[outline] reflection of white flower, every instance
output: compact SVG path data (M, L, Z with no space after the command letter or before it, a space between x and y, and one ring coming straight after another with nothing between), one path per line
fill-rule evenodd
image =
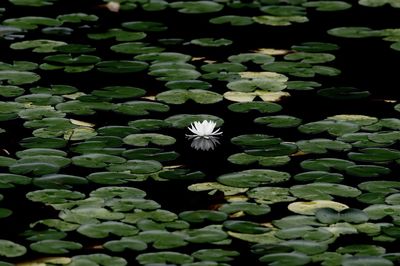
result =
M191 124L188 128L193 134L189 134L187 135L190 139L194 138L196 139L201 138L208 139L212 137L218 136L222 134L219 129L214 130L216 126L216 122L210 120L210 121L205 120L201 122L197 121Z
M207 138L200 137L198 138L194 138L191 144L191 147L197 150L208 151L208 150L212 150L219 144L218 137L212 136L211 136Z

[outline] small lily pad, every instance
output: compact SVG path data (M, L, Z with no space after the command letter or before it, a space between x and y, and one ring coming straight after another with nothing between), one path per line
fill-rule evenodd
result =
M260 185L278 183L286 181L290 178L289 174L285 172L281 172L272 170L260 169L253 169L251 170L246 170L239 172L235 172L219 176L217 180L221 183L225 185L236 187L256 187Z
M201 38L197 39L193 39L190 43L195 45L207 47L220 47L232 45L233 41L228 39L222 38L218 39L210 38Z
M81 249L83 246L79 243L70 241L60 240L43 240L31 244L30 247L33 250L37 252L48 254L64 254L69 253L70 250L74 250Z
M170 7L178 9L179 13L191 14L212 13L217 12L223 9L224 5L211 1L178 1L176 2L170 3Z
M26 248L23 246L14 242L7 240L1 239L0 242L0 256L9 257L9 258L22 256L23 255L27 252Z

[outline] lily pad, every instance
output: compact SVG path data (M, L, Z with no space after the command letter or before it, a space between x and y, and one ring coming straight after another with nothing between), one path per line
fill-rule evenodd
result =
M135 235L138 231L136 227L134 226L119 222L111 221L107 221L109 222L105 222L97 224L85 224L80 226L77 230L80 234L93 238L105 238L111 234L119 236L128 236Z
M233 26L245 26L253 24L254 22L251 17L234 15L227 15L223 16L217 17L210 19L210 23L215 24L229 24Z
M256 187L260 185L278 183L286 181L290 178L290 174L283 172L276 171L272 170L260 169L253 169L251 170L246 170L239 172L235 172L227 174L222 175L217 178L218 182L219 182L225 185L236 187Z
M60 240L43 240L31 244L30 247L33 250L37 252L48 254L62 254L69 253L70 250L74 250L81 249L83 246L79 243L70 241Z
M190 263L194 260L191 256L181 253L169 251L162 251L164 252L145 253L141 254L136 257L136 259L141 265L156 264L164 264L171 263L175 264L175 263L179 264Z
M361 191L355 188L348 186L340 184L327 183L317 182L304 185L295 185L290 188L290 192L296 197L308 200L329 200L333 199L333 196L346 197L356 197L360 195Z
M191 14L212 13L217 12L223 9L224 5L211 1L178 1L176 2L170 3L170 7L178 9L179 13Z
M18 257L24 255L27 251L25 247L21 245L11 241L2 239L0 241L0 256L12 258L14 257Z
M210 38L201 38L197 39L193 39L190 43L195 45L207 47L220 47L232 45L233 41L228 39L222 38L218 39ZM200 0L199 2L201 2Z
M188 90L175 89L177 90L172 90L164 92L157 94L156 99L163 102L170 104L182 104L186 102L186 101L190 99L200 104L213 104L222 101L223 97L219 94L214 92L198 89Z

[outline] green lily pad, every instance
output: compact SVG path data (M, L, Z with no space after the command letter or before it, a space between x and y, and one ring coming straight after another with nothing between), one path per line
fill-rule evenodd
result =
M35 251L38 252L48 254L65 254L70 252L70 250L77 250L82 248L83 246L79 243L70 241L60 240L43 240L30 244L30 248Z
M306 153L315 153L320 154L327 153L329 149L330 150L337 151L346 151L351 149L353 147L349 144L341 141L326 139L312 139L310 140L305 140L297 141L296 144L300 150Z
M158 176L163 179L174 180L196 180L201 179L205 177L205 175L204 173L200 171L196 171L192 172L190 170L186 169L175 169L173 170L169 170L161 172L160 172Z
M31 84L37 81L41 78L38 74L32 72L24 71L3 70L0 70L0 82L3 81L7 81L8 84L13 85Z
M91 22L96 21L100 18L98 16L94 15L91 14L91 15L84 13L69 13L71 14L66 14L57 16L57 19L65 23L80 23L84 21Z
M273 263L273 265L280 266L297 266L304 265L308 264L311 260L312 259L308 256L302 253L296 252L293 252L289 253L278 253L268 254L263 256L259 258L260 261L264 263Z
M364 148L366 149L361 149L360 152L350 152L348 155L349 158L353 160L365 162L388 162L394 160L400 159L400 151L394 149L380 148Z
M298 61L302 63L314 64L318 64L325 63L335 60L335 56L331 54L325 53L319 53L299 52L295 52L297 53L292 53L285 56L284 59L290 61Z
M227 160L232 163L237 164L244 165L248 165L256 162L260 165L265 166L279 166L287 164L291 160L289 156L257 156L251 155L244 153L237 153L228 157Z
M344 258L341 265L345 266L362 266L360 265L367 266L391 266L395 265L389 260L381 257L368 256L364 257L360 257L355 256L353 257Z
M14 257L18 257L24 255L27 251L25 247L21 245L14 242L8 240L0 239L0 256L12 258Z
M212 85L209 83L204 81L196 80L177 80L175 81L170 81L165 84L165 85L167 88L172 90L177 89L185 89L183 90L190 89L198 89L205 90L209 89Z
M219 94L214 92L198 89L188 90L176 89L157 94L156 99L163 102L170 104L182 104L190 99L200 104L213 104L222 101L223 97Z
M117 44L110 47L111 50L117 53L128 54L135 54L152 53L156 53L164 51L165 49L161 47L153 46L148 46L148 43L138 42L126 42L118 44Z
M295 196L299 198L310 200L330 200L334 198L331 195L343 197L356 197L360 195L361 191L355 188L348 186L339 184L316 182L304 185L295 185L290 188L290 192Z
M190 79L194 80L200 77L201 75L202 74L191 67L189 68L175 68L168 66L166 67L165 67L153 70L148 73L149 75L158 77L157 78L157 80L164 81L171 81L186 80L190 80Z
M99 135L109 136L124 137L130 134L137 133L140 131L136 128L132 126L105 126L104 127L100 127L97 131Z
M79 90L75 87L68 85L52 85L49 87L42 87L40 86L31 88L30 91L31 93L36 94L36 93L43 94L59 95L63 95L72 94L78 91Z
M13 64L9 64L2 62L0 62L0 70L11 70L24 71L28 71L37 69L38 65L38 64L27 61L13 61Z
M273 92L281 91L285 89L287 85L286 86L287 77L276 73L272 73L274 74L269 74L264 76L260 75L260 77L256 77L251 79L242 79L230 81L227 86L230 90L244 92L250 92L258 90ZM269 72L260 72L263 73L271 73Z
M23 29L28 30L36 29L40 26L59 26L63 23L62 22L56 19L51 18L47 17L31 16L27 16L25 17L13 18L4 20L3 23L4 25L13 26Z
M268 213L272 210L271 209L268 205L263 204L259 204L248 202L233 202L228 204L224 204L217 210L224 212L228 214L233 214L239 212L243 212L249 215L254 215L258 216L259 215L263 215Z
M315 216L320 223L333 224L341 221L358 224L367 222L369 218L368 215L364 212L358 209L350 208L345 209L339 212L333 209L329 208L321 208L316 211Z
M142 190L135 188L131 187L127 187L109 186L107 187L103 187L95 190L90 193L91 198L92 197L96 197L104 199L111 199L116 197L121 198L141 198L145 197L146 193Z
M16 186L17 185L25 185L30 184L32 178L21 175L18 175L6 173L0 173L0 188L12 188Z
M299 6L285 5L267 5L269 6L264 6L260 8L260 12L261 11L268 14L276 16L302 16L306 15L305 8Z
M346 173L354 176L365 177L377 177L383 175L389 174L391 171L390 169L382 166L370 165L353 165L355 166L350 166L346 168Z
M91 173L87 178L91 181L98 184L104 184L113 185L124 184L130 181L134 181L138 178L134 175L129 173L119 172L97 172L95 173Z
M108 61L103 61L96 64L96 67L98 71L111 73L130 73L139 72L143 70L147 69L148 65L147 63L141 61L119 60L112 60Z
M225 221L228 217L226 213L217 211L207 210L197 210L195 211L186 211L179 213L179 217L184 220L191 223L202 223L206 221L216 222L220 222Z
M231 45L233 42L233 41L228 39L222 38L217 39L211 38L201 38L197 39L194 39L190 41L190 43L196 45L206 47L222 47Z
M27 240L37 242L37 241L46 240L59 240L65 238L67 235L67 233L59 231L52 229L48 229L46 230L39 231L31 230L26 230L23 234L24 238L25 236Z
M4 156L0 156L0 167L8 167L16 163L17 161L13 158L8 157Z
M139 251L145 250L147 248L147 244L141 240L124 237L120 240L115 240L104 243L104 247L109 250L113 252L122 252L126 250L130 250Z
M254 222L235 220L228 220L223 223L224 227L229 230L235 232L243 233L256 234L260 234L271 231L271 229Z
M173 151L165 151L161 149L157 148L136 148L138 149L133 149L124 151L122 155L126 158L129 159L150 160L156 160L160 162L166 161L170 161L175 160L178 156L179 158L179 154Z
M36 7L52 5L54 1L55 0L10 0L10 4L11 3L18 6L29 6ZM6 266L5 264L4 266Z
M36 202L41 202L49 204L54 204L67 202L70 200L76 200L85 198L85 195L79 192L67 190L65 189L42 189L44 190L40 190L32 191L27 193L26 196L29 200Z
M373 30L369 28L365 27L338 27L340 28L335 28L328 30L328 34L339 37L352 38L359 38L374 37L378 37L383 36L383 32L378 30Z
M185 246L188 244L185 240L186 236L185 234L178 232L170 232L163 230L151 230L149 231L145 231L138 234L135 238L136 239L140 240L148 244L153 242L153 247L157 249L170 249Z
M282 106L276 103L266 102L257 101L255 102L239 103L235 103L228 106L228 109L234 112L247 113L254 110L254 111L258 111L261 113L273 113L278 112L282 110Z
M88 168L103 168L108 166L111 164L121 164L127 161L125 159L121 157L112 155L104 154L88 153L90 154L85 154L80 156L76 156L72 157L72 163L75 165Z
M251 62L257 64L263 64L272 63L275 59L273 56L265 54L255 53L240 53L240 54L229 56L228 59L229 61L237 63L244 63Z
M178 12L188 14L212 13L220 11L223 9L224 5L211 1L176 1L178 2L174 2L170 3L170 7L178 9Z
M281 115L277 115L275 116L271 116L259 117L254 120L255 123L265 125L272 128L285 128L296 127L300 125L302 121L301 119L293 116Z
M254 22L251 17L234 15L227 15L223 16L217 17L210 19L210 23L215 24L229 24L233 26L245 26L253 24Z
M162 165L158 161L148 160L129 160L122 164L114 164L110 165L107 169L110 171L121 172L125 172L135 174L148 174L156 172L162 169Z
M390 216L395 217L399 211L400 207L397 205L378 204L374 204L369 206L362 210L368 215L368 217L372 220L378 220L383 218L387 216Z
M52 175L47 175L40 177L34 178L33 180L33 184L39 187L47 189L70 189L75 185L80 185L87 184L88 182L85 178L77 176L61 174L50 174Z
M67 43L59 41L50 40L44 39L39 39L35 40L30 40L18 42L14 42L14 43L10 45L10 48L15 50L19 50L32 49L33 52L38 53L47 53L56 52L55 48L59 46L62 46L67 44Z
M236 251L231 250L217 249L200 249L202 250L198 250L191 254L193 257L202 261L219 262L228 262L233 260L234 258L232 257L236 257L240 255L240 253Z
M346 2L342 1L313 1L302 4L302 6L307 7L312 7L316 8L317 11L337 11L344 10L348 9L352 7L352 5Z
M135 59L145 61L152 61L152 63L173 62L185 62L189 61L192 57L192 56L185 54L173 52L160 52L158 53L147 53L138 55L134 57Z
M115 38L116 41L127 42L135 41L144 39L147 35L146 33L142 32L131 32L116 28L112 28L114 29L110 29L105 32L97 33L90 33L88 34L88 38L95 40L101 40Z
M345 209L350 208L346 205L338 202L327 200L313 200L315 201L303 202L294 202L288 205L288 209L293 212L304 215L315 215L316 211L321 208L329 208L333 209L337 211L341 211ZM317 222L313 220L313 224ZM294 220L297 221L297 219Z
M105 222L97 224L85 224L80 226L77 230L80 234L87 236L91 238L105 238L109 236L109 234L111 234L119 236L131 236L137 234L138 231L136 227L134 226L119 222L111 221L107 221L109 222Z
M175 263L179 264L190 263L194 260L191 256L181 253L169 251L164 251L162 252L144 253L137 256L136 259L141 265L160 264Z
M301 173L295 175L293 178L296 180L304 182L308 182L312 181L315 182L336 183L340 183L343 179L343 175L339 173L333 173L325 171L311 171L307 172Z
M169 110L169 106L159 103L155 102L139 101L131 101L123 103L117 105L116 110L118 112L129 115L147 115L151 112L166 112Z
M263 25L278 26L288 26L295 22L296 23L304 23L308 21L308 18L304 16L274 16L264 15L262 16L257 16L253 17L253 20L258 23Z
M108 255L104 254L98 254L94 253L96 254L84 255L80 255L72 257L72 261L69 266L89 265L98 266L125 266L128 264L126 260L120 257L112 257Z
M288 81L287 84L287 89L290 90L297 90L301 91L303 90L305 91L310 90L314 90L316 86L317 87L323 86L320 83L312 81Z
M261 149L257 149L245 150L245 153L255 156L271 157L280 156L285 156L290 155L296 153L297 149L297 145L290 143L283 142L275 145L269 145L265 148Z
M61 148L66 146L67 141L63 139L59 138L49 138L31 137L27 137L29 138L24 138L20 143L21 146L25 148Z
M322 158L318 159L312 159L306 160L302 162L300 164L302 168L307 170L322 171L329 171L332 169L341 170L345 170L347 167L355 165L355 163L350 161L341 159L333 158Z
M218 182L219 182L225 185L236 187L256 187L260 185L278 183L286 181L290 178L290 174L283 172L276 171L272 170L260 169L253 169L251 170L246 170L239 172L235 172L227 174L222 175L217 178Z
M210 227L206 227L198 229L192 229L183 231L188 235L187 241L193 243L208 243L219 242L226 239L229 235L224 231L223 230L214 228L212 226Z
M125 28L136 31L153 32L158 32L167 30L167 28L164 24L160 22L150 21L133 21L131 22L126 22L122 23L122 26Z
M122 221L128 223L136 224L141 220L146 219L150 219L156 222L172 222L176 220L178 218L176 214L166 210L155 210L151 211L142 211L133 213L129 213L125 215L125 219Z
M53 174L58 172L60 168L60 166L56 164L52 163L32 161L33 162L21 162L10 165L9 169L11 173L16 174L27 174L31 173L36 176L49 174Z
M174 144L176 140L172 137L166 135L155 133L147 133L143 134L132 134L127 136L123 139L124 143L135 146L146 146L152 143L154 144L163 146L170 145Z
M276 187L267 187L263 186L265 187L257 187L252 189L247 192L247 196L254 199L258 202L264 204L270 204L282 202L290 202L296 200L296 198L291 196L289 193L289 189L288 188Z
M9 98L14 97L16 97L21 95L26 91L22 88L17 86L1 86L0 84L0 96Z
M315 228L311 226L298 224L299 225L293 225L290 227L284 228L276 232L275 236L281 239L288 240L292 240L300 238L305 240L322 242L328 240L330 240L335 236L325 228ZM289 216L288 220L296 220L300 222L306 222L306 220L301 221L303 216ZM286 242L282 244L285 245Z
M130 197L132 198L115 198L109 202L108 202L107 206L109 206L113 211L120 212L128 212L136 209L145 210L155 210L160 208L161 206L156 202L152 200L149 200L141 198L134 198Z
M164 128L168 126L168 123L163 120L157 119L136 119L138 120L131 121L127 124L130 126L137 128L142 131L149 131L158 130L162 128ZM138 133L136 132L131 132L134 133Z

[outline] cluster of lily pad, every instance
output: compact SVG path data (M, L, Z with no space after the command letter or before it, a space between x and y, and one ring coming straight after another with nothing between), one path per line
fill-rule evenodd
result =
M18 10L28 7L32 15L13 18L4 8L0 28L1 44L11 56L5 55L0 64L0 135L2 142L0 161L0 221L5 223L24 213L24 206L9 204L13 193L24 193L23 204L49 210L45 217L28 219L19 227L11 229L15 236L0 238L0 265L17 265L21 262L42 265L155 265L216 266L241 265L246 262L276 265L394 265L400 261L400 254L390 245L398 245L400 184L393 175L400 162L400 122L399 118L338 113L314 120L286 112L285 100L298 93L309 93L333 101L358 100L370 97L370 92L339 84L333 87L325 86L323 82L340 75L341 71L333 65L339 45L314 41L280 47L243 50L236 48L227 56L215 56L214 51L226 51L224 47L247 42L239 39L177 36L168 31L169 25L156 19L134 20L132 14L177 11L212 24L229 24L249 27L254 23L276 26L289 25L293 22L307 22L307 10L338 11L351 8L349 1L264 0L248 3L244 1L181 1L143 0L95 1L97 10L92 13L77 6L68 6L77 12L44 17L34 14L41 8L61 7L65 0L9 0L9 4ZM194 121L212 120L219 126L235 122L235 116L245 117L254 127L253 131L226 132L228 145L234 152L226 156L229 166L216 176L209 175L214 169L192 169L176 150L177 144L184 142L185 130ZM181 188L191 197L208 198L198 209L169 208L170 194L162 199L152 199L154 184L162 184L165 191ZM341 28L330 30L331 35L349 37L381 37L398 43L396 29L375 31L365 28ZM399 8L396 1L360 0L358 4L371 7L387 4ZM242 8L267 14L247 16L230 15ZM394 117L400 106L390 102ZM106 13L116 19L117 23L102 18ZM219 111L207 112L205 107L219 107ZM117 17L127 15L131 18L120 22Z

